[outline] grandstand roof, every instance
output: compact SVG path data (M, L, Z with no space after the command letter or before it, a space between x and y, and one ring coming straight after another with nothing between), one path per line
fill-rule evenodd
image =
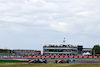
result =
M72 45L77 46L79 44L73 44L61 43L44 43L41 45Z
M10 49L7 47L0 47L0 49Z

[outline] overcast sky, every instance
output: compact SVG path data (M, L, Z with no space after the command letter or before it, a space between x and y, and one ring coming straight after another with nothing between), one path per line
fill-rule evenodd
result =
M70 43L83 45L85 47L90 48L88 47L92 47L96 44L100 44L100 0L0 0L0 47L7 47L11 49L33 49L42 50L42 43L62 43L64 36L66 39L66 43Z

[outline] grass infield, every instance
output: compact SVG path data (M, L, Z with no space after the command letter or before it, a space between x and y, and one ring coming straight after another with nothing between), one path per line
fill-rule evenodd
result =
M100 67L100 63L79 63L81 64L78 63L74 64L76 63L72 64L73 63L69 64L71 63L67 64L0 64L0 67Z
M28 61L18 60L12 60L0 59L0 63L26 63Z
M90 58L92 59L75 59L73 60L77 60L88 61L100 61L100 59L94 59Z

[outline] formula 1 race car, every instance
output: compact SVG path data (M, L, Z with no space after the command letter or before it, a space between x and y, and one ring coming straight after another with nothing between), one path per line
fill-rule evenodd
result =
M75 60L71 59L70 58L70 62L75 62Z
M74 62L76 61L71 59L69 60L62 59L60 60L55 60L55 63L65 63Z
M46 58L45 60L41 59L34 59L28 62L29 64L32 63L47 63L47 62Z

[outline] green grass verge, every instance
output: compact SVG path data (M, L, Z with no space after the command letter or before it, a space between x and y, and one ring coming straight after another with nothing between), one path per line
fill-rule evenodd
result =
M10 60L0 59L0 63L24 63L28 61L18 60Z
M73 60L77 60L88 61L100 61L100 59L75 59Z
M73 63L75 64L0 64L0 67L100 67L100 63L85 63L77 64Z

